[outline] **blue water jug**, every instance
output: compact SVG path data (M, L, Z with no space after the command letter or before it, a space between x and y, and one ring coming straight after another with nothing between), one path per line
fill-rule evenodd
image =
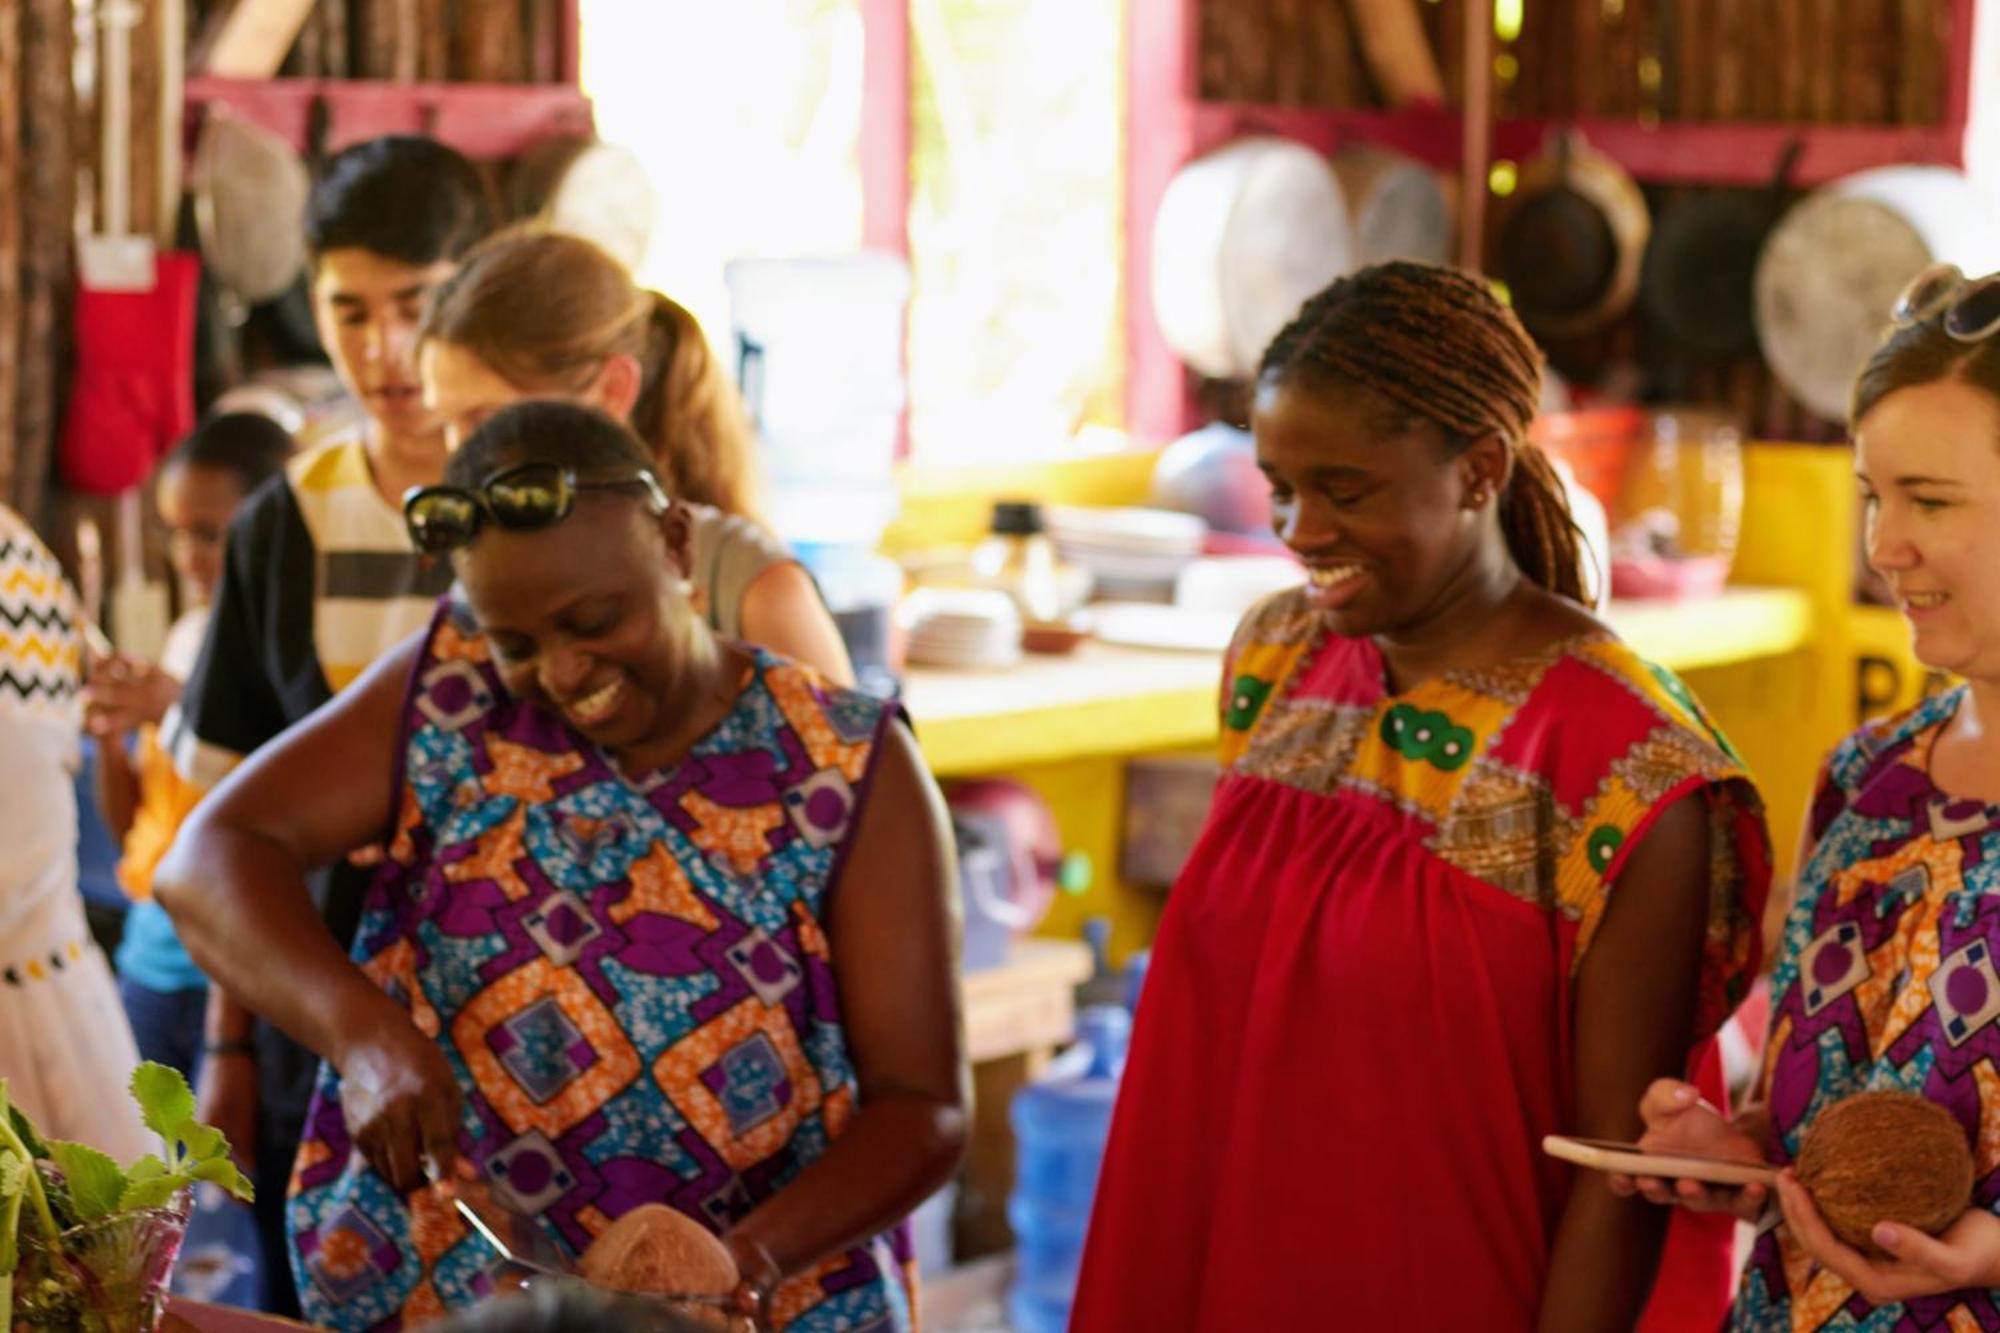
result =
M1130 1031L1130 1015L1121 1005L1095 1005L1085 1008L1078 1017L1079 1044L1056 1061L1045 1078L1022 1089L1011 1104L1011 1120L1016 1142L1016 1185L1007 1213L1016 1239L1016 1276L1008 1298L1008 1317L1015 1333L1062 1333L1066 1329L1097 1178L1102 1161Z

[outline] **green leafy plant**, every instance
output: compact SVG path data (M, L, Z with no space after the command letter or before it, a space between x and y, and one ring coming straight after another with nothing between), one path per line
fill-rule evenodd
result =
M64 1231L123 1212L141 1211L166 1205L197 1181L211 1181L247 1203L253 1196L253 1187L231 1159L229 1145L223 1133L196 1120L193 1094L181 1073L148 1061L135 1070L129 1088L147 1126L162 1139L163 1154L148 1154L127 1168L85 1144L43 1138L9 1096L5 1079L0 1079L0 1331L12 1327L13 1285L23 1238L33 1234L48 1246L59 1248Z

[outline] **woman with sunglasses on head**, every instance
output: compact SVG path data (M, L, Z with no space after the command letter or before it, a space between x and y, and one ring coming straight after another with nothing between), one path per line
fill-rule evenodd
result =
M418 547L450 554L463 602L446 599L428 631L243 766L198 810L155 881L192 954L218 981L325 1058L289 1203L295 1262L314 1322L342 1329L396 1328L482 1296L492 1253L425 1178L459 1162L575 1254L614 1219L645 1202L671 1205L719 1234L741 1273L738 1305L797 1331L913 1327L913 1267L903 1217L950 1176L965 1140L967 1096L954 977L954 863L942 801L893 707L825 684L809 669L715 635L690 601L687 523L629 430L585 407L543 400L502 409L451 456L444 485L413 492L405 508ZM320 923L302 888L305 869L374 842L388 846L348 960Z
M585 403L628 421L652 451L654 467L689 515L694 599L717 634L754 643L814 667L830 682L852 684L852 668L838 631L806 571L756 517L754 439L743 405L693 316L669 297L637 286L619 262L587 239L525 227L496 235L474 249L432 299L423 328L419 360L427 403L446 421L447 445L453 446L496 409L528 397L561 397Z
M1870 1235L1880 1254L1865 1254L1837 1239L1788 1168L1778 1179L1776 1225L1760 1233L1732 1312L1734 1329L2000 1328L2000 982L1989 959L2000 946L2000 337L2000 275L1967 284L1953 267L1923 273L1898 302L1894 323L1855 381L1850 412L1870 565L1886 579L1909 622L1918 659L1964 682L1899 716L1862 727L1827 757L1812 805L1795 893L1773 977L1772 1017L1759 1102L1728 1120L1679 1081L1658 1082L1641 1102L1647 1147L1789 1165L1816 1118L1833 1102L1864 1090L1902 1089L1935 1100L1956 1115L1975 1152L1973 1205L1938 1238L1883 1220ZM1774 1201L1765 1186L1713 1190L1691 1181L1616 1178L1615 1187L1662 1202L1759 1219Z

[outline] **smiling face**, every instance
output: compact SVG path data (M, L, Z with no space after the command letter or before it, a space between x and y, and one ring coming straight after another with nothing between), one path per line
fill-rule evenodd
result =
M552 528L521 533L489 526L454 562L460 582L492 648L495 665L509 691L554 710L592 742L619 757L645 753L650 745L670 736L685 712L695 640L703 631L683 585L688 527L678 508L658 518L628 492L590 491L579 496L570 517Z
M1251 417L1258 464L1272 487L1273 530L1309 567L1308 599L1329 618L1334 632L1349 637L1398 634L1420 626L1478 564L1488 536L1475 495L1481 486L1498 490L1489 472L1505 473L1505 449L1497 440L1484 441L1449 459L1438 433L1367 390L1266 382L1257 392Z
M322 341L345 388L356 398L377 428L392 438L409 439L434 432L440 424L423 402L416 366L417 333L429 291L455 270L455 261L445 260L420 268L356 247L331 249L316 257L312 287L315 322Z
M1857 470L1863 498L1869 564L1887 580L1912 627L1915 656L1929 666L1976 680L2000 680L2000 404L1988 393L1954 378L1890 391L1858 420L1855 433Z

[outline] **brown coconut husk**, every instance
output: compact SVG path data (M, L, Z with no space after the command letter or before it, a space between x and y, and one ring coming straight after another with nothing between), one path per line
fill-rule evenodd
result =
M1871 1238L1873 1228L1884 1221L1912 1227L1934 1236L1948 1228L1968 1207L1974 1180L1974 1162L1964 1129L1948 1109L1919 1095L1895 1090L1859 1094L1840 1100L1821 1113L1808 1130L1795 1165L1796 1175L1831 1230L1846 1244L1870 1253L1879 1253Z
M579 1272L590 1281L624 1292L665 1295L725 1294L733 1290L741 1278L729 1249L700 1223L668 1206L648 1203L623 1214L595 1238L579 1260Z

